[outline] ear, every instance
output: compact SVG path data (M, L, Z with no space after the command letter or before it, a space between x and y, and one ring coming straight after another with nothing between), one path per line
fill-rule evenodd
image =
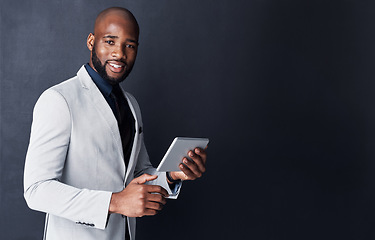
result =
M95 37L93 33L91 33L88 35L87 42L87 46L90 51L91 52L93 48L94 44Z

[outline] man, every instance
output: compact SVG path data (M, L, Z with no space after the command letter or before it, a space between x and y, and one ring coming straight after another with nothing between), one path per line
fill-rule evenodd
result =
M109 8L100 13L95 22L94 34L90 33L87 39L87 46L91 53L89 63L81 67L76 76L45 91L40 97L35 105L29 146L26 158L24 178L24 196L30 208L46 212L44 239L135 239L135 217L154 215L161 210L167 198L177 198L183 180L193 180L201 176L205 172L206 152L198 148L188 152L193 162L184 158L179 172L164 173L156 172L149 160L143 140L142 123L139 106L133 96L123 91L119 85L130 73L137 56L139 28L136 20L130 11L123 8Z

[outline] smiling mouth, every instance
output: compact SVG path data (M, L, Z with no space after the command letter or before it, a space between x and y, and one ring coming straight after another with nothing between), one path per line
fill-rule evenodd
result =
M112 62L108 62L109 68L112 72L116 73L120 73L125 69L126 65L124 64L117 64Z
M111 63L108 64L115 68L119 68L123 67L123 66Z

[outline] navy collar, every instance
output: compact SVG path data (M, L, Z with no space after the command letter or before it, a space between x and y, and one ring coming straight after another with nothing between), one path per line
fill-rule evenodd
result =
M87 64L84 65L88 73L94 82L101 92L101 93L107 97L109 97L109 96L112 91L112 85L107 82L87 63Z

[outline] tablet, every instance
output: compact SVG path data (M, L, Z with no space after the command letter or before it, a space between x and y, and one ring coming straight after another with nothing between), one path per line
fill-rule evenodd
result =
M190 158L186 155L190 150L194 151L195 148L198 147L204 150L209 142L209 139L205 138L192 138L180 137L176 137L173 141L156 170L160 172L181 171L179 165L184 157Z

